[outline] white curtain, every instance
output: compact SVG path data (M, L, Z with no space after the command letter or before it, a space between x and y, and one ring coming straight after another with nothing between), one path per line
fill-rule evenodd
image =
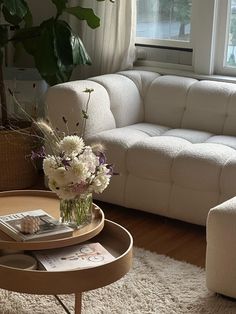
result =
M80 66L74 73L72 77L74 79L78 79L85 78L107 73L113 73L117 71L132 68L135 57L135 40L136 18L136 0L116 0L114 4L107 0L101 2L93 0L88 0L76 1L74 0L69 2L72 5L79 5L92 8L96 14L100 17L101 23L100 27L94 30L90 29L87 25L85 21L78 23L74 17L71 17L69 22L74 30L79 33L82 40L91 58L92 62L92 66Z

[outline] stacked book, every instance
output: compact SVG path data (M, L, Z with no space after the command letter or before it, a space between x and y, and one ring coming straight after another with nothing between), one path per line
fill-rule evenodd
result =
M57 239L69 237L73 235L73 229L61 223L51 216L43 210L39 209L38 210L34 210L17 213L8 215L0 216L0 230L7 234L12 238L17 241L40 241ZM33 217L37 217L39 223L39 227L37 232L31 234L29 233L22 232L21 223L22 219L28 216Z

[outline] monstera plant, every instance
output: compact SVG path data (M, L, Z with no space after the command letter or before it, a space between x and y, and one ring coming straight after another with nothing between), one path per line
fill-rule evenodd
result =
M62 14L70 14L80 20L85 20L90 28L96 29L100 24L100 19L91 8L86 8L79 6L69 6L69 0L50 0L56 6L56 11L55 15L45 20L39 25L33 27L32 15L26 0L0 0L0 5L1 13L7 23L0 26L0 98L2 118L2 127L7 128L9 124L5 90L3 76L4 47L10 42L17 44L23 45L24 49L34 58L35 66L44 80L50 85L64 82L70 79L73 69L80 64L91 64L91 61L78 34L74 33L68 23L62 18ZM14 27L15 31L13 36L9 38L8 33L9 25ZM93 0L101 2L106 1L114 2L114 0Z

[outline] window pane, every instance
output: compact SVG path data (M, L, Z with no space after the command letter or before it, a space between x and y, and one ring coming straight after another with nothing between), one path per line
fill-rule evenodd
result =
M236 53L235 49L236 43L236 0L231 0L230 6L229 21L228 41L227 48L227 52L226 56L227 56L226 64L227 66L236 67Z
M156 39L161 39L190 41L191 21L191 16L192 0L137 0L137 27L136 36L140 37Z

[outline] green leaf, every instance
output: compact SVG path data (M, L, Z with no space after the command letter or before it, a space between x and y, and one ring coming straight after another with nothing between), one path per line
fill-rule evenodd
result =
M57 59L54 50L54 19L52 18L42 23L40 26L41 29L40 36L37 43L37 48L34 53L35 63L37 68L40 72L42 76L49 74L50 75L54 75L55 71L57 71Z
M78 64L90 64L91 62L89 57L78 35L74 34L73 33L69 25L64 21L51 18L43 23L38 27L24 28L16 32L12 39L16 42L22 42L27 52L31 54L34 58L36 67L41 75L49 85L65 82L70 79L74 67Z
M27 3L26 4L25 0L3 0L3 6L2 10L5 20L10 23L14 25L18 25L24 18L29 10Z
M100 26L100 18L94 14L94 11L90 8L83 8L80 6L77 6L75 7L66 8L65 10L66 12L73 15L80 20L86 20L87 24L93 29L94 29Z
M56 20L54 24L54 51L58 59L58 62L62 65L72 65L73 63L73 51L72 53L73 48L71 44L71 40L72 32L70 26L65 22L60 20Z
M60 15L61 15L64 10L65 10L66 6L66 5L68 2L68 0L52 0L52 1L55 5L57 9L57 14Z
M76 65L80 64L84 64L91 65L91 60L78 34L72 34L71 41L73 56L73 63Z
M52 85L63 82L68 81L72 73L73 69L73 58L70 45L70 27L66 23L62 21L58 21L54 19L51 19L44 22L40 25L41 31L40 36L37 42L37 49L35 49L33 54L35 61L36 67L41 75L46 81L50 85ZM65 46L63 48L63 42Z
M9 23L13 25L17 25L23 20L20 18L16 15L11 15L7 9L3 6L2 10L5 20Z
M42 37L39 42L39 47L44 47L42 54L36 53L35 58L36 62L36 66L43 78L51 85L68 81L70 79L72 72L74 68L77 64L82 64L89 63L90 60L78 36L74 35L70 27L66 22L59 20L52 20L47 23L42 25L43 28L41 36Z

